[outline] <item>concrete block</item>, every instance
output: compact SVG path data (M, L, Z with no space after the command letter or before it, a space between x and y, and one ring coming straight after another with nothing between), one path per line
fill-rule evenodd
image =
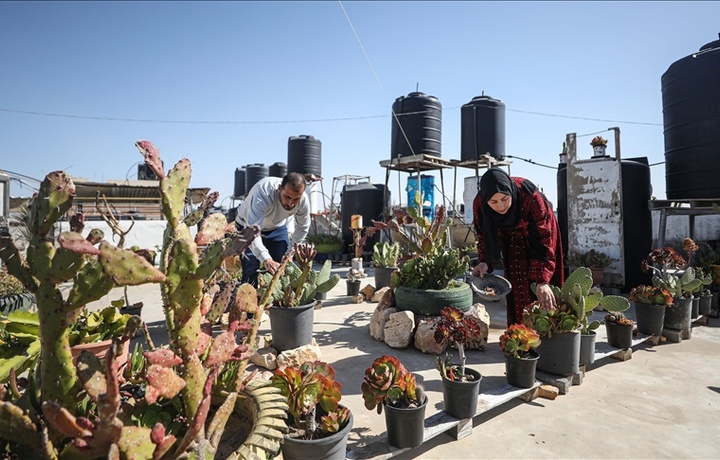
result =
M537 388L537 396L541 398L553 400L558 396L559 392L558 388L552 385L544 384Z

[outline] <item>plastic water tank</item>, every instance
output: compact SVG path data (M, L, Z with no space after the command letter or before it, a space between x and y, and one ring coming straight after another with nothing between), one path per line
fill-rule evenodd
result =
M321 141L310 135L301 135L299 136L291 136L288 140L288 150L287 173L291 173L296 172L305 175L311 174L322 178L321 163Z
M287 173L287 167L286 163L280 162L276 162L269 166L269 176L283 178Z
M233 197L241 197L245 195L246 170L243 166L242 168L236 168L234 178L234 188Z
M266 177L268 177L269 172L269 168L263 164L259 163L254 164L248 164L246 167L246 175L245 194L249 193L252 188L257 182Z
M343 252L348 252L352 253L353 236L351 228L351 215L359 215L363 216L363 225L367 227L371 225L371 220L382 220L384 210L383 201L383 196L386 195L387 203L390 203L390 190L385 191L385 186L381 184L362 183L362 184L344 186L341 193L341 220L343 247ZM378 241L381 233L377 232L372 237L368 239L364 247L365 251L371 251L374 244Z
M461 106L461 161L468 161L477 160L480 155L487 154L501 161L505 158L505 106L503 102L486 95L474 97L469 103Z
M441 156L442 105L436 97L427 95L421 92L412 92L406 96L402 96L396 99L392 106L391 155L392 159L408 156L424 154L436 156Z
M699 51L674 62L661 77L666 171L666 194L668 199L696 199L720 197L720 183L717 179L720 174L720 39L702 46Z

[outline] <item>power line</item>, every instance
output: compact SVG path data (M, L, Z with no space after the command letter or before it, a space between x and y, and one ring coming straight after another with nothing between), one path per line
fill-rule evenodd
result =
M425 113L421 111L398 114L361 116L294 120L260 120L236 121L182 120L144 119L101 116L91 116L61 113L21 110L5 108L0 108L1 112L40 116L90 120L101 121L170 124L195 124L218 125L226 124L232 125L283 124L316 123L352 121L413 115ZM549 117L623 124L631 124L651 126L663 126L662 123L655 123L591 118L521 110L517 109L506 109L507 111ZM463 106L457 106L439 109L443 112L458 109Z

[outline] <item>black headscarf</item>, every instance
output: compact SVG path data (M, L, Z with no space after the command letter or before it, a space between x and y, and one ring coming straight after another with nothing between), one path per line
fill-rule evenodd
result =
M483 232L486 260L494 265L500 265L500 246L498 232L498 227L507 233L515 229L520 220L522 212L518 187L508 174L498 167L492 167L482 177L480 183L480 192L482 199ZM512 197L512 203L506 214L500 214L492 210L487 202L497 193L501 193ZM533 194L537 187L528 180L524 180L522 184L523 190Z

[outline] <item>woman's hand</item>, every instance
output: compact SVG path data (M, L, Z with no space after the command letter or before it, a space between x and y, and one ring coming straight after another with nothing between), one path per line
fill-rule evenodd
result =
M280 263L276 262L271 258L263 262L263 266L269 273L273 275L276 273Z
M543 283L536 285L536 295L542 308L549 309L556 306L555 303L555 298L553 292L548 284Z
M488 269L488 265L484 262L480 262L479 264L474 267L472 271L472 275L475 276L482 278L487 273Z

